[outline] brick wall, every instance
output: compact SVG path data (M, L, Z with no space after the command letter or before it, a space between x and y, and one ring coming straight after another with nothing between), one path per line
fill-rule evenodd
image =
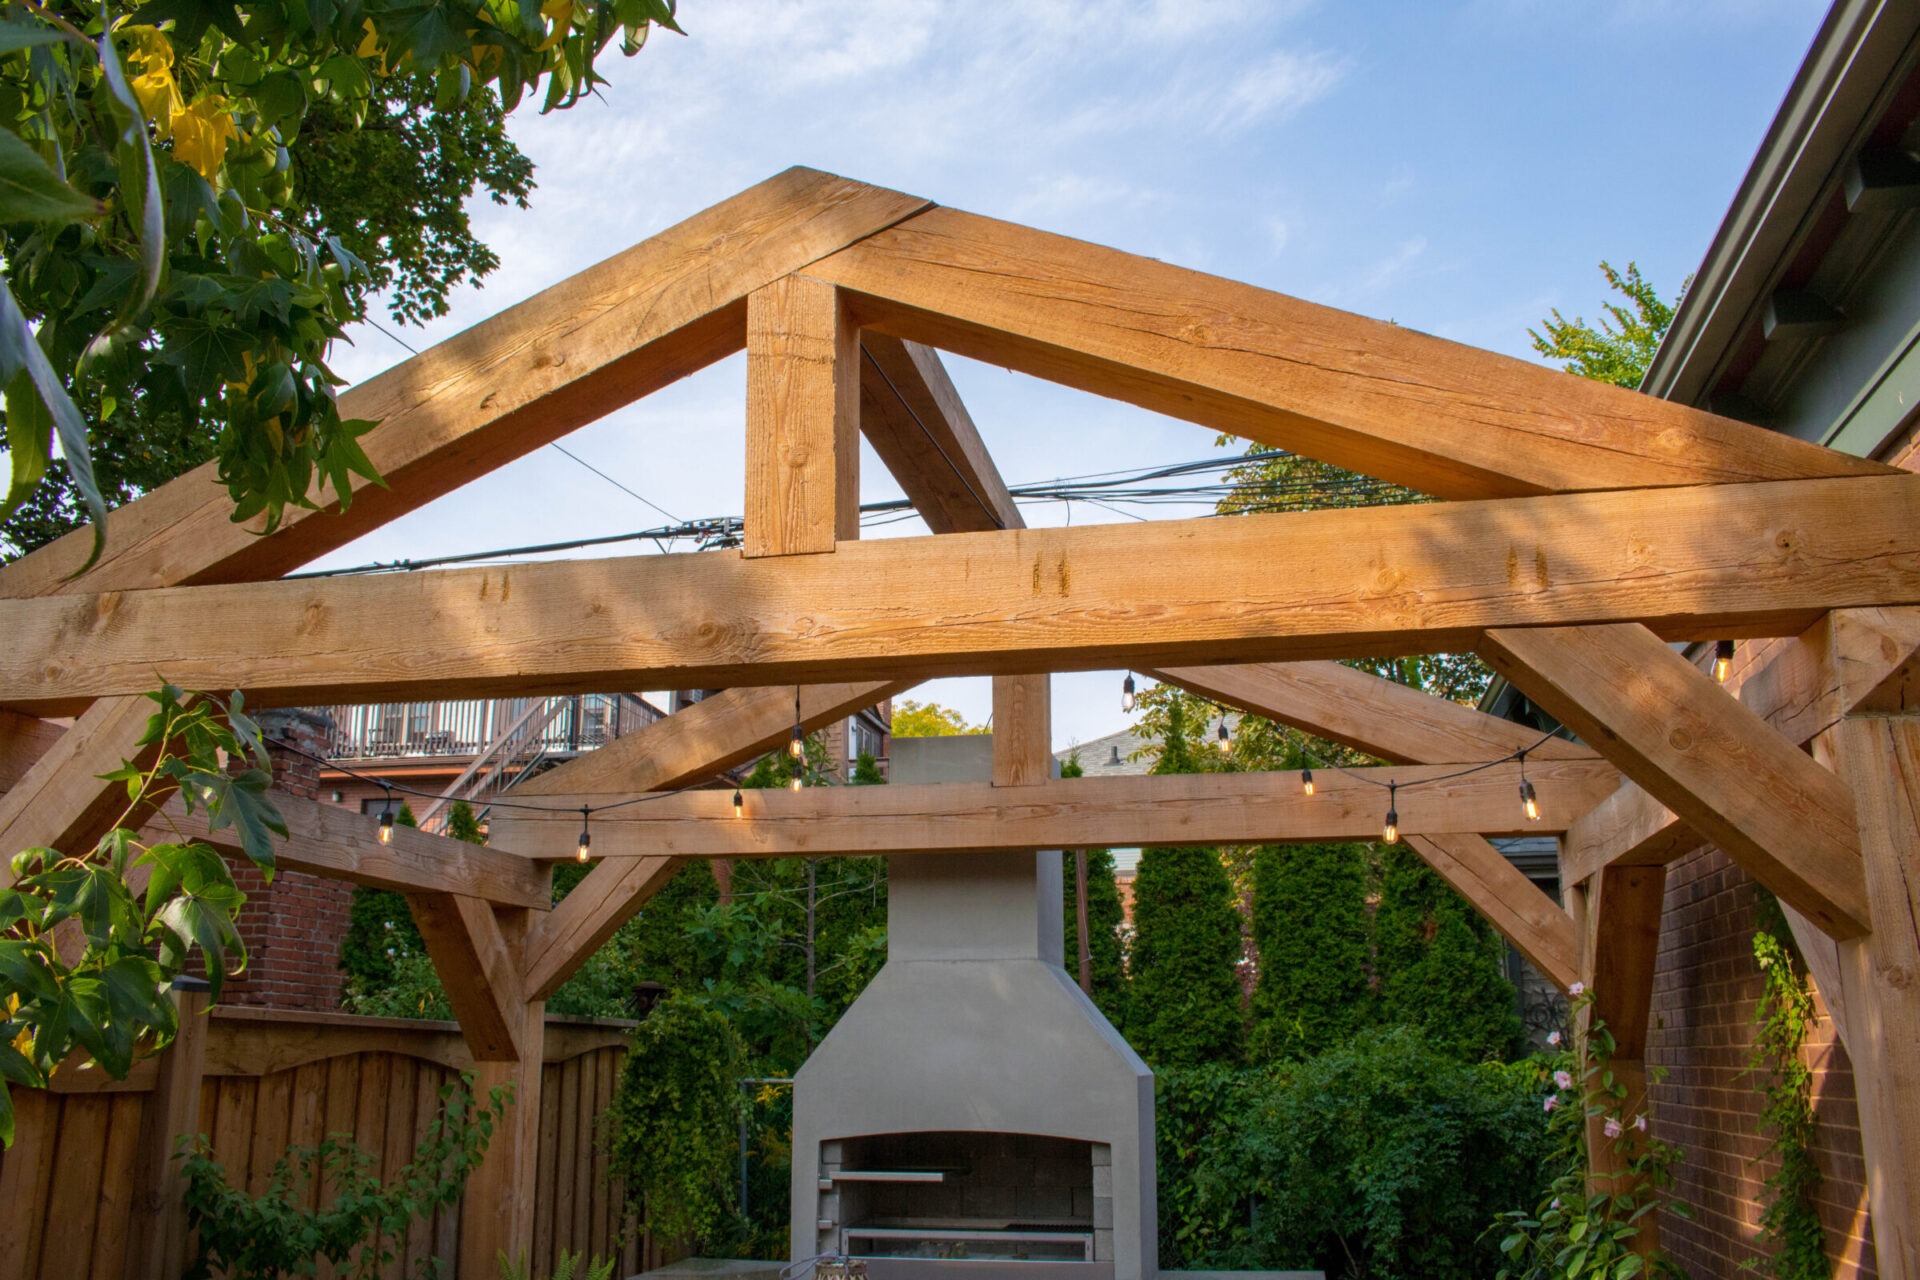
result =
M223 1003L303 1010L337 1010L340 1005L343 976L338 967L338 952L349 923L353 886L348 882L282 869L269 885L253 866L238 861L234 867L236 883L248 897L238 924L249 955L247 971L228 983L222 998ZM280 744L289 744L315 756L323 752L328 722L323 714L305 710L265 711L255 716L269 745L276 788L307 799L320 799L319 765Z
M1668 1073L1652 1090L1655 1133L1685 1150L1675 1191L1693 1212L1691 1221L1668 1215L1662 1225L1663 1241L1680 1265L1695 1277L1735 1275L1743 1262L1764 1257L1756 1226L1775 1162L1763 1158L1766 1142L1759 1132L1760 1078L1743 1075L1753 1043L1755 1010L1764 986L1752 952L1756 885L1718 850L1707 847L1669 866L1655 981L1647 1063ZM1804 1052L1815 1073L1815 1103L1819 1125L1816 1158L1823 1176L1821 1209L1838 1280L1877 1276L1868 1217L1852 1068L1821 1003Z

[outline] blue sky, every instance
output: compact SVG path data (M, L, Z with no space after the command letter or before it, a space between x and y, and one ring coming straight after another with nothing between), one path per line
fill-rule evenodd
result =
M1164 259L1529 359L1526 330L1551 308L1592 316L1604 297L1597 262L1634 260L1668 293L1696 266L1825 11L1810 0L1373 2L1039 0L1029 4L915 0L681 0L685 39L659 33L634 60L608 54L602 98L550 116L519 115L511 131L539 168L530 211L477 207L476 226L504 263L483 290L464 292L444 322L401 335L416 348L439 340L790 164L806 164L988 214ZM660 523L659 514L548 448L319 562L353 564L615 533ZM1214 450L1210 432L967 361L948 362L1004 474L1014 483L1202 457ZM739 512L744 362L737 357L575 434L565 446L680 518ZM1055 677L1057 744L1089 740L1122 727L1116 672ZM394 340L365 327L335 361L345 377L364 378L407 356ZM924 692L980 720L988 713L985 681L938 681ZM869 453L862 496L898 494ZM1031 524L1062 523L1064 509L1032 508ZM1075 523L1120 518L1081 506Z

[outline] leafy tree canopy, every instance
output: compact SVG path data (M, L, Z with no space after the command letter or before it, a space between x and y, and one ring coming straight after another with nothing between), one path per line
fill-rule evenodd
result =
M895 738L949 736L983 734L990 732L987 725L970 725L960 713L936 703L909 700L901 700L894 705L892 719L892 733Z
M1673 318L1679 299L1671 303L1662 300L1656 287L1642 277L1636 264L1631 262L1623 273L1604 261L1598 267L1610 287L1621 299L1603 304L1603 317L1596 326L1580 316L1568 321L1556 307L1539 328L1528 330L1534 350L1575 374L1629 388L1638 388ZM1683 295L1691 279L1681 285Z
M10 481L0 518L10 516L41 483L57 438L75 496L94 522L96 555L103 544L108 493L93 469L91 443L100 424L116 422L114 497L123 497L205 451L191 441L209 436L238 519L273 528L288 507L349 500L352 476L378 477L356 441L372 424L340 418L325 350L383 285L403 318L437 313L450 286L492 266L473 244L460 209L477 182L498 198L523 199L531 174L499 134L502 113L542 89L543 110L568 106L601 82L594 60L615 37L633 54L655 24L676 30L672 0L553 1L539 8L516 0L425 0L398 6L353 0L156 0L128 14L88 0L42 6L8 8L0 26L0 386L4 386Z

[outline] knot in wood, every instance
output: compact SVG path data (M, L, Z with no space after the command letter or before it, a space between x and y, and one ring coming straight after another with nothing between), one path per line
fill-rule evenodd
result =
M1677 751L1687 751L1693 746L1694 740L1690 732L1682 727L1676 727L1669 733L1668 740L1670 746Z
M788 467L796 470L803 469L809 465L811 458L810 449L804 445L790 445L784 450L783 457L784 464Z
M1882 973L1882 980L1890 987L1897 990L1905 990L1913 985L1913 971L1907 967L1895 965L1887 967Z

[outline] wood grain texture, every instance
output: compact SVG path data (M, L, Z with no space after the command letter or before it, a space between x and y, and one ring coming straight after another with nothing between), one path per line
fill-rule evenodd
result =
M861 430L933 532L974 532L1025 526L1023 521L965 406L939 358L932 348L872 331L862 334L863 354L860 411Z
M997 787L1022 787L1053 780L1052 734L1050 676L1036 675L994 677L992 685L992 784Z
M1704 412L1164 263L949 209L931 209L817 263L809 271L863 295L860 318L870 327L1297 452L1446 498L1874 473L1886 468Z
M1539 823L1527 822L1516 799L1517 770L1510 766L1416 786L1465 765L1397 766L1330 774L1311 797L1303 796L1294 775L1262 773L1054 780L1017 787L963 783L747 792L744 818L733 818L728 792L682 791L595 818L594 852L608 860L667 856L758 857L896 854L1140 845L1252 844L1373 838L1383 823L1388 778L1401 783L1398 805L1403 832L1514 835L1558 830L1618 785L1619 774L1605 761L1558 760L1528 766L1543 804ZM522 814L515 847L540 858L571 857L578 818L562 814ZM591 793L560 800L572 808L615 798Z
M49 751L65 732L67 726L0 710L0 794L4 794L21 780L35 763Z
M1857 804L1868 888L1874 903L1874 933L1863 938L1839 939L1838 951L1847 1050L1855 1065L1862 1144L1876 1253L1882 1275L1920 1276L1920 1109L1914 1105L1920 1091L1920 915L1920 719L1910 716L1850 716L1816 740L1816 756L1828 762L1851 784Z
M83 530L0 570L0 597L277 577L503 464L744 347L748 293L927 206L923 200L798 167L786 171L502 312L343 394L342 416L381 421L361 442L389 488L358 482L348 513L287 511L285 526L268 538L231 521L232 501L208 464L112 513L107 556L77 584L64 582L85 561L90 534Z
M86 710L0 799L0 846L10 851L46 846L70 855L91 853L95 844L129 810L124 784L104 784L96 775L119 768L124 760L150 765L158 748L138 745L156 705L141 696L102 700ZM0 885L12 884L12 870L0 861ZM145 815L133 814L133 822L142 821Z
M1195 694L1356 748L1388 762L1423 763L1454 759L1497 758L1526 748L1534 759L1594 759L1592 748L1556 737L1542 742L1540 733L1533 729L1336 662L1307 662L1148 669L1142 674L1172 683Z
M568 762L515 788L518 796L533 801L571 789L640 792L673 790L699 782L785 743L794 721L792 688L729 688L602 748ZM530 922L526 943L526 987L531 998L546 999L672 876L673 863L663 860L600 862L551 912ZM802 687L800 721L809 731L911 689L911 681ZM491 837L503 847L514 848L517 812L503 807L493 818Z
M521 1004L512 1038L527 1054L521 1058L479 1062L475 1074L475 1095L485 1097L494 1087L510 1090L513 1100L480 1165L473 1171L463 1199L458 1240L459 1274L489 1276L497 1272L499 1254L519 1259L532 1249L544 1076L539 1048L544 1030L544 1003L534 1001Z
M1665 865L1706 844L1705 840L1679 819L1674 812L1629 780L1616 792L1573 823L1562 838L1560 856L1561 881L1565 885L1579 884L1607 865Z
M1537 971L1564 992L1578 979L1578 941L1571 917L1482 836L1467 834L1408 835L1408 845L1532 964Z
M1856 935L1871 928L1852 798L1845 783L1812 760L1645 628L1629 625L1577 629L1490 630L1479 651L1499 671L1762 883L1837 938Z
M393 827L390 844L379 844L377 818L275 790L270 796L287 823L289 835L273 844L278 866L401 892L435 891L464 895L506 905L546 910L550 902L549 876L499 846L478 846L400 825ZM142 830L145 840L201 841L230 854L242 853L234 829L210 830L203 809L188 815L177 799Z
M207 586L18 602L10 608L0 666L0 705L51 711L146 687L157 664L184 686L244 687L255 702L271 704L870 679L1379 655L1469 648L1483 628L1642 621L1665 638L1802 632L1825 609L1920 601L1920 477L1902 475L1100 526L961 534L843 543L834 555L752 560L727 551L342 579Z
M756 289L748 298L745 479L742 553L747 557L832 552L837 541L857 539L859 532L859 413L860 341L857 328L834 286L792 274Z
M134 1173L133 1219L129 1235L129 1275L140 1280L172 1280L185 1271L188 1237L185 1215L186 1178L174 1158L177 1137L202 1133L202 1086L207 1047L207 994L202 992L178 992L179 1032L161 1059L154 1092L145 1108Z
M408 894L408 903L449 1001L476 1062L517 1061L533 1049L518 1038L527 1026L523 1011L519 963L490 904L480 899L451 893Z

